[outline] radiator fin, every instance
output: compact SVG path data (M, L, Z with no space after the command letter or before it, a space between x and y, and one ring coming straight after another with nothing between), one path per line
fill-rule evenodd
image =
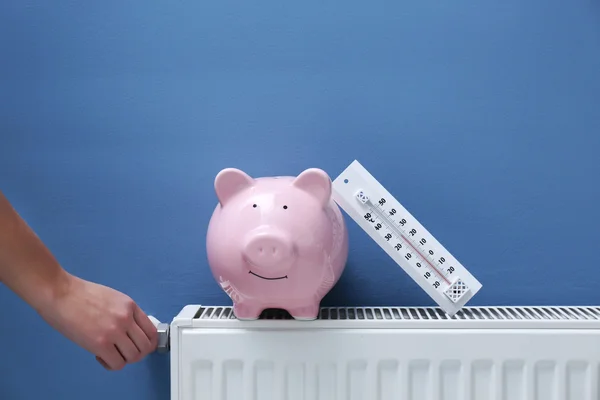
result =
M409 399L429 399L431 387L429 380L430 372L430 364L428 360L413 360L408 363L408 385L407 390Z
M379 400L397 400L400 396L400 388L398 384L399 368L399 362L396 360L383 360L379 362L377 372L377 394Z
M494 395L492 391L494 387L492 379L492 375L493 363L489 360L476 360L471 367L471 397L475 399L491 399Z
M590 389L590 381L591 375L590 367L587 363L580 361L572 361L567 363L566 378L566 388L567 398L572 399L586 398L586 392L589 393Z
M538 400L556 400L557 389L553 383L558 383L556 376L556 366L553 361L545 360L534 363L534 383L532 386L534 390L533 396L529 397Z
M229 360L224 363L222 373L224 377L222 391L223 389L223 398L228 399L242 399L244 395L243 378L244 380L243 362L240 360Z
M526 400L524 371L524 362L521 360L508 360L503 363L502 370L502 377L501 390L503 395L500 400Z
M295 363L287 366L285 376L286 398L290 400L303 400L307 397L304 390L306 377L305 368L303 364L299 363Z
M318 319L323 320L452 320L573 320L600 320L600 307L546 307L465 307L451 318L439 308L433 307L321 307ZM236 319L231 306L200 307L194 319L230 320ZM268 309L261 314L260 319L265 320L288 320L293 318L286 311L275 309Z
M278 399L273 395L274 393L275 371L275 364L273 361L265 360L260 360L255 364L254 377L254 382L256 383L255 392L255 399L276 400ZM237 384L241 386L242 381ZM241 398L239 397L231 397L234 398Z
M192 363L193 377L191 384L192 384L192 391L194 400L211 400L213 391L213 371L214 367L212 362L208 360L198 360Z

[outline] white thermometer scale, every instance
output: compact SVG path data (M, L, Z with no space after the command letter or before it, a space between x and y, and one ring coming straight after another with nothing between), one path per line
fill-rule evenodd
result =
M333 182L333 197L337 204L400 266L417 282L448 315L453 316L477 293L482 286L452 254L447 250L355 159Z

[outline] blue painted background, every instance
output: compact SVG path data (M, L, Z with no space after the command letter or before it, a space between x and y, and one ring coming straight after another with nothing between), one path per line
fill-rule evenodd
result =
M335 177L356 157L480 279L484 286L471 305L560 304L600 304L597 260L600 192L600 7L598 0L470 2L330 2L230 1L208 2L97 2L3 1L0 7L0 187L68 270L82 277L114 287L132 296L146 311L168 321L187 303L230 304L209 273L204 246L206 226L216 201L212 182L220 168L236 166L255 176L298 173L307 167L321 167ZM169 399L168 357L155 355L118 373L105 372L90 355L47 327L33 312L5 288L0 288L0 399ZM324 305L432 305L431 300L348 218L351 238L350 260L341 281L325 300Z

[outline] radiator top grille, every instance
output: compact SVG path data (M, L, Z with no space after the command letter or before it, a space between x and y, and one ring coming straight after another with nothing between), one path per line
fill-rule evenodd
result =
M505 307L466 307L450 318L442 309L434 307L322 307L318 319L323 320L420 320L424 321L433 320L577 320L600 320L600 307L571 306L567 307L536 306L530 307ZM208 307L200 307L194 318L199 319L236 320L231 306L210 306ZM268 309L263 312L259 318L261 320L291 320L292 318L286 311L275 309Z

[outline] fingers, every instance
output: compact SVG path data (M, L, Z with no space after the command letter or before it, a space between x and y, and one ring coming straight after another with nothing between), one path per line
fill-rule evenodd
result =
M120 370L127 364L138 362L147 354L151 351L151 344L149 340L142 330L138 326L134 324L127 333L122 334L108 350L96 357L97 361L107 369L112 370Z
M126 365L126 361L119 351L115 346L110 346L98 356L96 358L100 364L102 364L106 369L115 371L120 370Z
M138 348L134 343L128 333L123 335L116 341L115 345L118 350L127 363L134 363L140 360L142 356L141 352Z
M152 344L149 338L139 326L133 323L133 326L129 329L128 333L129 337L136 347L141 357L145 357L145 356L153 351L155 347Z
M149 339L153 351L155 349L158 343L158 337L157 330L153 323L143 311L136 305L134 308L134 319L137 324Z

